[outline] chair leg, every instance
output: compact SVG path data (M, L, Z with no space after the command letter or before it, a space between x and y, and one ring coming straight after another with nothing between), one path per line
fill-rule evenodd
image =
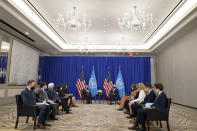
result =
M160 120L160 128L162 128L162 122Z
M19 116L17 116L15 127L15 129L17 129L19 118Z
M147 127L148 131L150 131L150 128L149 121L147 121Z
M170 131L169 122L167 119L167 125L168 131Z
M158 127L158 119L156 122L156 123Z
M37 116L35 116L34 119L34 125L33 130L37 129L36 128L36 124Z
M26 121L27 124L29 120L29 116L27 116Z

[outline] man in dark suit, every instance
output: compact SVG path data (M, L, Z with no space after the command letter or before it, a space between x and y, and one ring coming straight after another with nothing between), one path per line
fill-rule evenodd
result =
M48 90L47 94L49 99L50 100L57 103L61 103L62 105L62 107L67 114L71 113L69 111L68 102L68 98L65 98L61 91L61 89L59 89L59 97L57 94L55 90L54 89L55 85L54 87L54 83L49 83L48 86Z
M56 116L58 107L58 104L50 100L49 99L45 90L47 87L46 83L45 82L41 82L40 85L40 87L37 91L37 95L38 101L42 102L45 101L49 104L52 111L50 117L51 120L59 120L54 116Z
M84 89L82 91L82 96L85 100L86 98L86 103L88 104L92 104L92 96L90 91L89 90L87 84Z
M155 100L153 104L152 103L151 107L145 107L137 111L136 123L135 126L131 127L128 128L131 130L136 130L145 131L146 129L145 125L146 113L149 109L149 111L165 112L166 110L166 103L167 97L165 93L163 91L163 85L161 83L157 83L156 85L155 83L155 89L158 94L158 95ZM142 128L139 129L138 125L141 124L142 124Z
M60 98L57 94L55 90L54 89L55 85L54 87L54 83L49 83L48 85L48 89L47 93L49 100L53 101L54 102L58 102Z
M46 129L45 125L46 126L51 126L51 125L46 123L47 117L48 119L49 107L46 102L37 102L35 94L35 92L31 89L35 88L36 82L34 80L30 80L29 82L28 80L28 86L21 92L21 96L23 104L26 105L37 105L39 113L38 124L37 122L37 127L41 129Z
M133 114L130 116L131 118L136 117L137 113L138 110L142 108L143 108L143 106L147 103L153 103L156 97L156 95L153 89L152 90L152 86L151 83L147 83L145 84L146 88L147 94L144 100L145 101L143 101L140 103L133 103L131 106Z
M119 92L115 85L114 85L109 94L110 101L110 105L112 105L112 102L114 98L119 98Z

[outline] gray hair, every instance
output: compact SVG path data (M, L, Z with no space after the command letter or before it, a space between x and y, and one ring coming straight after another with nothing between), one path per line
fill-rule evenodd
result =
M52 88L54 85L54 83L49 83L48 86L48 88Z

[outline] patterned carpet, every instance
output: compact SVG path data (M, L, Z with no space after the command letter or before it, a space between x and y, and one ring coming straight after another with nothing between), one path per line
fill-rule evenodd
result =
M57 121L51 121L52 127L49 128L49 130L62 131L127 131L129 126L132 126L126 116L122 111L118 111L116 110L120 107L117 105L97 104L85 105L87 104L81 104L78 102L79 107L73 108L72 109L72 113L74 114L66 114L60 113L60 115L58 115L59 120ZM197 131L197 110L195 109L190 108L178 105L172 104L170 112L170 125L171 131ZM26 131L32 130L33 125L33 121L30 119L28 124L25 124L25 118L21 117L19 122L18 129L16 130L14 128L16 117L16 106L17 105L13 104L12 105L0 106L0 131ZM165 131L167 130L165 122L162 122L163 126L163 128L157 127L154 121L151 127L151 131ZM40 131L40 129L37 129L37 131Z

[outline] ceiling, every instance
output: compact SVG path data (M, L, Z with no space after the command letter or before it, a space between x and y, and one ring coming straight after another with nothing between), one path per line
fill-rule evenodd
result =
M140 44L144 43L164 20L169 14L177 5L181 0L60 0L56 1L52 0L47 0L47 5L45 0L27 0L45 19L61 36L67 43L72 44L82 44L86 43L95 44L105 44L103 45L112 44L119 44L124 42L127 44ZM144 32L130 31L123 31L119 29L118 22L118 18L122 16L126 12L132 12L133 6L137 6L138 9L143 10L148 13L152 13L154 18L154 23L152 28ZM58 13L62 13L66 15L66 11L72 10L73 6L76 6L79 12L84 13L92 20L92 27L86 32L74 32L70 31L68 32L64 32L56 25L56 20ZM89 36L86 41L86 35Z
M128 55L123 52L138 52L150 53L163 43L162 39L164 38L168 39L167 35L171 34L172 30L178 29L176 26L197 7L197 0L152 0L88 0L60 0L56 1L52 0L47 0L47 5L45 0L8 0L6 1L0 1L0 18L23 33L23 36L17 35L19 37L24 37L30 45L48 54L62 55L66 54L71 55L81 55L88 54L93 55L97 53L99 55ZM155 19L153 28L145 32L124 32L120 30L116 20L120 17L134 5L136 5L142 10L152 13ZM85 34L82 32L62 32L57 26L55 22L58 12L65 12L73 8L72 7L76 5L80 12L86 13L92 20L92 26L87 33L88 38L85 42ZM119 46L124 44L126 50L118 50L123 47ZM26 36L34 40L34 42L27 40ZM81 50L80 45L84 45L85 50ZM33 12L32 16L27 13L29 10ZM176 14L179 14L179 18L173 19ZM180 10L184 7L188 7L188 10ZM39 22L35 21L36 16ZM122 41L123 37L127 38L123 41ZM28 35L24 34L29 31ZM20 6L24 4L28 6ZM2 26L0 22L0 27ZM6 30L10 29L4 28Z

